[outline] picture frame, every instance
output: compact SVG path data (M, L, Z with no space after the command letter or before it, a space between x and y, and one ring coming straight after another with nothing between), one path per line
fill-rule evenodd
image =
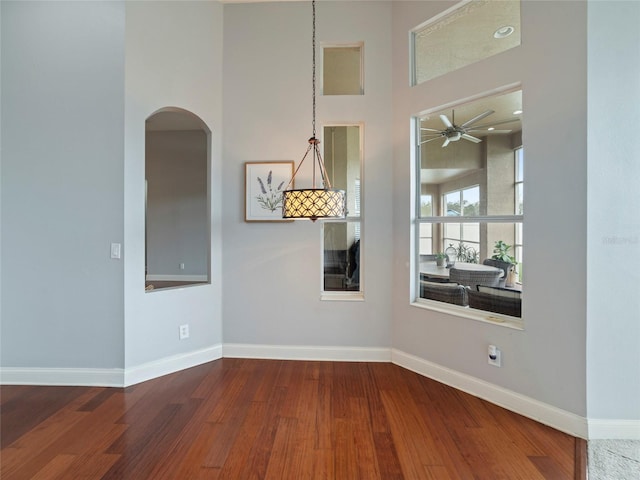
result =
M294 161L277 161L273 162L245 162L245 222L289 222L293 220L282 218L282 192L292 178L294 169ZM289 188L294 188L293 181Z

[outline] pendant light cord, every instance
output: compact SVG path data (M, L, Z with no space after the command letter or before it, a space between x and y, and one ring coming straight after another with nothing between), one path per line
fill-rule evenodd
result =
M316 162L318 165L323 185L323 189L330 189L332 188L319 148L320 141L316 138L316 17L315 0L312 0L312 128L313 134L309 141L309 145L305 154L295 170L291 179L285 188L286 191L292 185L297 174L308 154L312 150L313 164L313 168L312 181L313 189L316 189Z
M318 146L318 141L316 137L316 17L315 0L312 0L312 144L314 161L313 162L313 171L312 180L313 188L316 189L316 162L319 162L320 156ZM321 168L321 174L324 181L324 176Z
M312 0L312 109L313 107L312 116L312 124L313 138L317 137L316 136L316 17L315 0Z
M344 190L333 190L319 149L319 141L316 137L316 17L315 0L312 0L312 124L313 136L308 140L309 145L302 159L295 170L291 179L283 192L283 218L307 218L314 222L320 218L346 218L346 194ZM312 188L289 190L300 168L312 149L313 169ZM316 188L316 163L317 161L322 181L322 188Z

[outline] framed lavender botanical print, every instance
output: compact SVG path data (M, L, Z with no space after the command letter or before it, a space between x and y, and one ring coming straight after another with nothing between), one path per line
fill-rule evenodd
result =
M276 162L245 162L245 222L284 221L293 221L282 218L282 210L283 192L293 175L294 161L278 161ZM294 188L293 182L288 188Z

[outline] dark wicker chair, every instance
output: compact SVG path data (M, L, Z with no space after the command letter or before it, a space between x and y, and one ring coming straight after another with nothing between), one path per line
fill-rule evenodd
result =
M451 282L453 282L470 287L471 290L477 290L477 285L498 286L502 272L498 270L492 271L475 271L461 270L451 266L449 278Z
M453 283L443 283L424 281L420 281L420 297L427 299L434 300L463 306L468 306L467 290L464 286Z
M515 317L521 317L521 296L520 292L506 289L479 286L477 291L470 290L467 292L469 307L476 309L498 313Z
M509 273L509 270L514 267L512 263L494 259L488 258L483 261L484 266L485 265L491 266L502 269L504 273L499 282L499 287L504 287Z

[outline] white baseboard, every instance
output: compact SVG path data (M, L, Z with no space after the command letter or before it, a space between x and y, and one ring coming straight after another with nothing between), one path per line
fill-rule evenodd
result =
M606 419L588 419L588 428L589 440L601 440L605 439L628 440L640 440L640 420Z
M447 368L395 349L392 352L392 363L485 400L574 436L588 439L587 419L577 415L479 379Z
M7 385L78 386L122 387L123 383L124 372L121 368L111 369L81 368L22 368L4 367L0 369L0 385Z
M204 282L208 280L207 275L193 275L167 274L165 275L159 274L157 275L146 275L146 280L149 281L200 281Z
M128 369L63 368L20 368L4 367L0 369L0 385L85 386L114 387L125 387L202 364L221 358L222 346L218 345L209 348L168 357L136 366Z
M247 344L222 344L195 351L164 358L126 369L64 368L26 368L6 367L0 368L0 385L43 385L125 387L222 358L249 358L295 360L384 362L392 363L485 400L574 436L591 440L598 439L623 439L640 440L640 420L602 419L588 419L512 391L406 353L399 350L386 348L347 347L282 346Z
M223 357L232 358L274 359L285 360L307 360L332 361L391 362L391 352L390 348L366 347L341 347L319 346L297 346L245 344L234 344L224 343L223 348Z
M172 373L199 365L222 358L222 345L217 345L208 348L176 355L145 363L125 370L123 384L125 387L163 376Z

